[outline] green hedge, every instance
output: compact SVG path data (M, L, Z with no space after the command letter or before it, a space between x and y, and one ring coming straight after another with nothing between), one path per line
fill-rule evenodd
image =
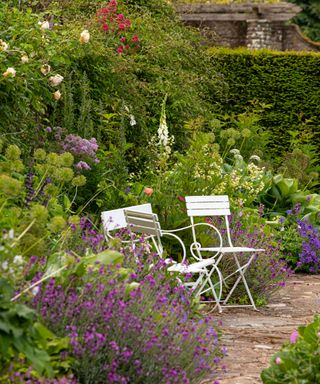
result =
M261 125L270 132L271 140L270 146L273 150L273 154L280 154L287 150L290 142L290 131L306 131L306 127L313 133L309 136L309 140L320 145L320 54L307 52L278 52L267 50L252 51L245 49L218 49L214 48L209 50L215 69L222 74L229 85L227 97L227 102L222 102L223 113L240 113L254 105L268 105L262 113Z

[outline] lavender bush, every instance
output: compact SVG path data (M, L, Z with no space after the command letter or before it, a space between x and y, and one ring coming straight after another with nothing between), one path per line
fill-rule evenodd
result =
M72 353L77 361L73 368L77 378L84 383L180 383L200 383L204 376L214 369L222 354L216 329L208 324L208 320L195 318L192 311L190 293L182 286L177 284L175 277L167 274L164 261L149 253L146 245L142 243L141 247L137 247L134 255L126 250L124 266L115 268L96 265L81 279L75 276L69 279L66 286L53 279L37 293L33 301L48 326L59 335L71 337ZM127 267L132 264L136 262L136 272L131 272ZM154 266L150 269L151 261Z
M242 214L231 216L230 225L230 229L233 245L265 249L265 252L258 252L246 274L246 278L251 291L258 304L263 304L268 301L273 292L284 285L287 278L292 274L292 270L288 267L281 249L281 240L277 240L268 226L259 217L255 217L255 223L246 222L246 218ZM220 265L223 275L228 275L234 271L234 261L232 255L225 254ZM239 284L236 291L233 296L234 300L246 301L246 292L243 285ZM243 256L239 256L240 264L245 264L248 259L248 255L244 254ZM221 232L224 238L224 242L226 245L226 230L222 228ZM217 226L221 228L222 224L220 221ZM252 214L249 217L252 221L254 216Z

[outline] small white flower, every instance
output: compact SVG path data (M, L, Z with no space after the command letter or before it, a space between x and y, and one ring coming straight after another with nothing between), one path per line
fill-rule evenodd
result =
M21 62L24 64L29 62L29 59L27 55L23 55L21 58Z
M10 239L14 239L14 229L10 229L8 233L8 238Z
M47 21L43 21L45 22L40 22L40 28L41 30L45 30L50 29L50 23Z
M7 270L8 268L8 261L4 261L1 266L2 266L3 271L4 270Z
M16 70L12 67L8 67L6 71L3 74L4 77L8 77L10 76L15 77L16 75Z
M9 46L6 42L0 39L0 51L4 51L8 50Z
M254 160L259 161L262 159L260 157L256 155L252 155L249 160Z
M49 82L51 86L56 86L61 85L59 84L63 81L64 77L58 74L54 76L52 76L49 78Z
M60 91L58 89L57 91L53 93L53 95L54 99L58 101L61 97L62 95Z
M79 40L81 44L85 44L89 42L90 38L90 34L88 30L83 30L80 35L80 36Z
M20 255L16 255L13 260L13 263L19 265L23 264L23 257Z
M233 149L229 151L231 152L229 153L236 155L240 154L240 151L237 149Z
M33 296L36 296L38 294L39 290L39 286L35 286L37 287L32 288L31 292Z
M235 154L234 157L236 160L242 161L243 159L243 157L239 154Z
M44 64L41 68L40 70L43 75L47 75L51 70L51 66L47 64Z
M136 125L136 121L134 115L131 114L130 117L130 125L132 126Z

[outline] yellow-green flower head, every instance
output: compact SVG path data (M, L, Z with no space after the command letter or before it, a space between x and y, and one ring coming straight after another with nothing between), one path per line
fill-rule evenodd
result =
M248 128L244 128L241 132L242 137L245 138L249 138L251 136L251 132Z
M70 167L72 166L74 162L74 158L72 154L70 152L66 152L60 155L60 157L61 165L65 167Z
M69 223L71 224L78 225L80 222L80 217L77 215L72 215L74 216L70 216L69 219Z
M64 168L59 168L54 171L53 176L54 179L59 182L64 183L70 182L73 178L74 177L74 173L72 169L71 168L63 167Z
M16 160L20 159L21 152L20 148L16 145L9 145L6 150L5 153L6 158L9 160Z
M46 158L46 151L40 148L38 149L34 152L34 158L38 161L44 161Z
M11 162L11 169L16 172L20 173L21 171L22 173L25 168L25 167L22 161L20 160L15 160Z
M59 192L59 188L53 184L47 184L44 188L44 192L46 195L53 196L57 196Z
M42 223L46 221L47 221L48 215L48 210L44 206L39 204L36 204L32 206L30 210L30 215L31 219L35 219L37 223L38 222Z
M59 167L61 166L61 162L60 157L57 153L49 153L47 156L47 163L51 165L53 165Z
M67 224L66 220L61 216L54 216L51 220L49 224L49 229L53 232L59 233L63 231L66 228Z
M23 186L22 182L4 174L0 175L0 195L4 195L6 197L15 197L19 195L22 190L22 186Z
M76 187L80 187L86 184L86 177L84 175L80 175L73 178L72 183L73 186Z
M46 166L43 164L37 164L34 166L34 170L35 170L37 174L42 175L46 172Z
M227 145L231 146L235 145L235 139L233 138L229 138L227 141Z

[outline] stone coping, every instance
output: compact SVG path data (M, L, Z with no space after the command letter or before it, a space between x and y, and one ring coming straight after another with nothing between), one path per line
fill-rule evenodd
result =
M184 21L200 20L225 21L245 21L249 19L263 19L271 21L288 21L298 14L302 10L299 6L289 3L263 4L247 2L249 3L235 4L190 4L176 5L176 10Z

